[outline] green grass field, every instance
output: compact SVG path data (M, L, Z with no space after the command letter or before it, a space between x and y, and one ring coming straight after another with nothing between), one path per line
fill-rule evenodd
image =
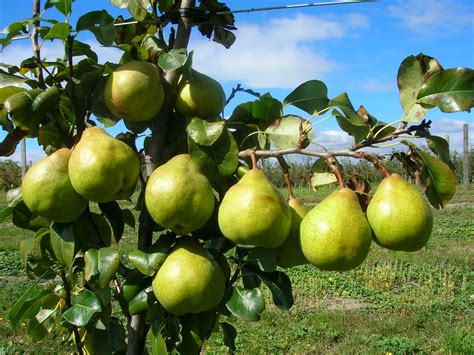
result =
M250 323L231 319L238 331L237 352L244 354L267 353L366 353L382 354L437 353L474 354L474 319L473 315L474 285L474 185L468 190L459 190L449 206L443 210L434 212L434 230L428 245L417 253L391 252L380 248L374 244L366 262L357 269L346 273L322 272L311 266L296 267L287 271L293 283L295 304L290 311L282 311L272 305L270 293L266 291L267 307L260 322ZM31 343L22 329L16 332L11 331L7 316L8 307L33 283L23 275L18 248L19 242L31 234L15 227L8 221L0 225L0 354L27 353L70 353L71 349L54 339L46 339L38 344ZM226 353L221 334L217 333L205 345L204 352L209 353ZM327 191L316 193L302 189L296 193L309 203L317 203ZM133 230L129 229L125 241L128 248L133 241ZM4 195L0 195L0 209L4 206Z

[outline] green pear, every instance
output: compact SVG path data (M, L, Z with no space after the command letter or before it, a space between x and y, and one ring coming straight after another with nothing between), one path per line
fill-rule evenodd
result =
M415 251L421 249L427 242L431 233L433 223L433 219L431 209L425 199L417 189L406 181L403 177L397 174L393 174L381 182L370 202L367 211L367 217L373 232L374 241L386 249L405 251Z
M115 200L125 199L131 196L134 191L140 170L140 162L135 152L126 144L121 141L110 136L102 129L98 127L93 127L84 131L80 140L73 150L69 162L69 174L72 185L79 194L90 201L105 203Z
M300 228L301 246L307 260L322 270L333 271L346 271L357 267L364 261L369 251L371 242L371 229L361 209L356 193L348 188L343 188L332 193L316 206L303 218Z
M224 275L219 265L210 252L201 245L197 239L190 237L185 237L177 243L160 268L153 279L152 286L154 292L161 305L169 312L178 316L190 313L200 313L211 309L218 305L224 295L225 285Z
M82 197L73 189L68 172L68 163L72 152L66 148L62 148L35 163L28 171L23 180L21 188L21 192L23 200L28 208L32 213L51 220L62 223L68 223L73 221L81 215L88 205L88 201Z
M189 79L182 79L179 84L177 96L175 104L175 108L177 112L184 116L196 116L202 118L211 118L219 115L222 111L226 100L224 91L221 85L215 80L203 74L193 70L192 75Z
M307 264L308 262L302 251L300 237L300 225L302 220L308 212L302 200L298 198L290 198L288 202L291 212L291 219L292 219L290 232L288 238L280 247L281 253L277 260L277 265L283 268L286 268L299 265Z
M233 185L226 193L219 208L218 217L218 224L224 236L235 244L259 246L269 248L275 248L283 244L288 237L291 226L291 213L288 204L282 195L270 181L261 170L254 169L246 173L237 184Z
M183 235L194 231L202 227L210 218L213 212L215 202L215 198L211 184L208 180L200 171L197 165L194 163L189 154L182 154L174 157L166 163L154 170L150 177L145 190L145 201L147 209L153 219L158 225L172 230L179 235Z
M160 111L164 101L164 91L162 86L158 67L151 63L140 61L131 61L117 68L108 78L104 90L104 100L106 105L109 109L116 117L125 119L133 122L146 121L151 119Z

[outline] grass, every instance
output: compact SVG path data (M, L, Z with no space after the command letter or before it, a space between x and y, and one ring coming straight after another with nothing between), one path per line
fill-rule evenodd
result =
M434 227L432 235L426 247L415 253L393 252L385 250L373 244L369 256L362 266L357 269L346 273L322 272L308 265L296 267L286 271L292 280L295 304L290 311L282 311L272 305L270 292L264 290L267 306L260 322L245 322L232 318L227 320L237 328L238 336L236 340L237 352L242 354L265 353L323 353L392 354L429 353L474 354L474 320L472 310L474 298L474 219L474 185L468 190L459 189L452 202L446 209L434 212ZM6 222L1 225L0 244L0 354L30 352L41 353L65 353L69 352L58 341L47 339L38 344L33 344L24 336L22 331L11 331L6 315L9 307L31 283L22 273L18 248L19 242L30 234ZM226 353L221 333L215 333L205 345L205 353ZM329 190L316 193L302 189L295 193L310 204L319 202ZM134 231L127 228L124 251L132 248Z

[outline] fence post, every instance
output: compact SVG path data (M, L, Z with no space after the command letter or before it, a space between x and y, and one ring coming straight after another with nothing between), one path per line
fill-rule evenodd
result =
M464 124L463 127L463 185L466 190L469 186L470 180L470 171L469 156L468 133L468 124Z

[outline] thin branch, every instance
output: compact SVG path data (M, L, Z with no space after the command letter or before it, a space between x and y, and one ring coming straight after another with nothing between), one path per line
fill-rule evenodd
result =
M38 43L39 37L39 32L40 22L41 21L37 20L33 22L33 26L31 38L34 55L37 63L41 63L41 56L39 42ZM41 66L36 68L36 75L41 88L46 89L46 86L44 81L43 72ZM39 0L34 0L33 5L33 18L40 17L41 1Z

